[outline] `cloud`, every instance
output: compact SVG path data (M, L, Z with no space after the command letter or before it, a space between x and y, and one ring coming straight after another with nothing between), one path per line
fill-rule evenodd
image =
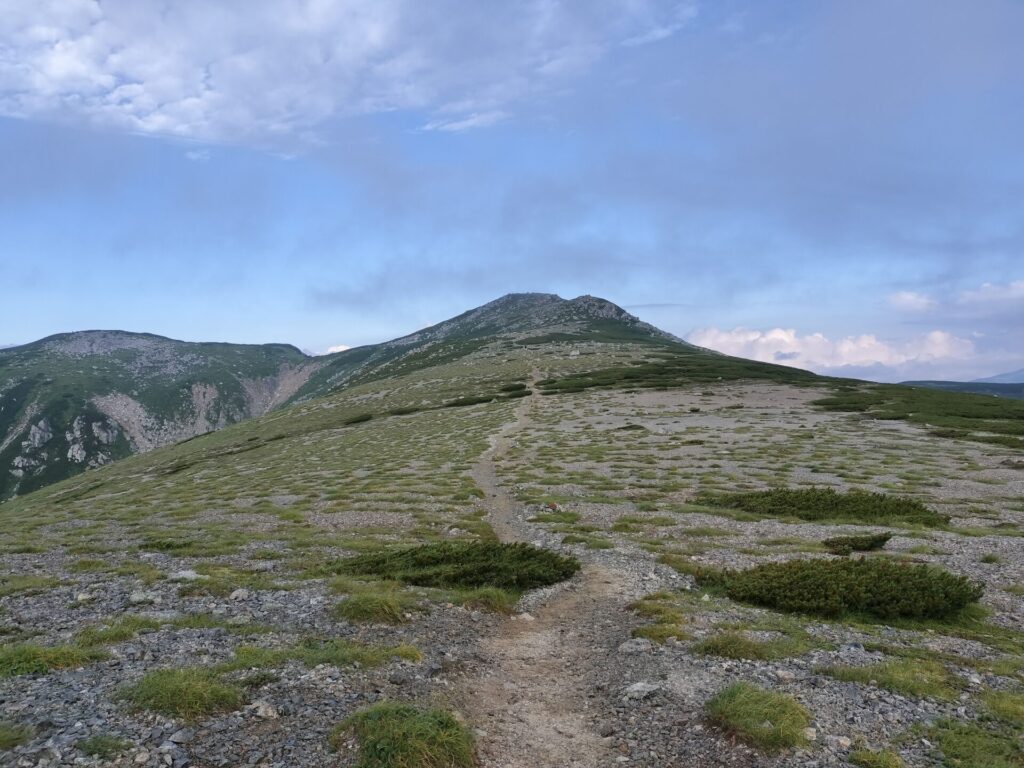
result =
M351 349L351 346L342 344L328 347L323 354L331 354L343 352Z
M186 159L195 162L207 162L212 156L210 150L200 149L198 150L190 150L185 152Z
M957 299L958 305L987 310L998 310L1008 306L1018 307L1024 307L1024 280L1017 280L1007 283L985 283L976 289L965 291Z
M731 330L712 328L698 329L687 336L687 340L697 345L732 355L767 362L780 363L822 372L840 372L844 369L866 369L874 367L889 369L895 378L938 362L962 363L975 357L974 342L938 329L904 341L884 341L871 333L832 339L821 333L801 335L794 329L776 328L764 331L739 327Z
M583 4L567 0L526 0L468 5L452 0L424 3L413 0L252 0L243 4L205 0L26 0L14 1L0 15L0 116L69 121L148 134L230 143L315 140L318 128L329 119L413 109L442 116L427 122L431 130L463 131L495 124L514 105L583 73L623 38L641 41L665 36L685 22L690 7L660 0L603 1Z
M919 293L911 291L899 291L888 296L888 302L891 307L900 311L915 313L928 311L936 306L937 302L929 296Z

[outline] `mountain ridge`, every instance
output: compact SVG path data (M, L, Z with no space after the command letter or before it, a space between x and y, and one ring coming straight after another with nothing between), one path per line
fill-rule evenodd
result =
M395 339L322 356L310 356L289 343L235 344L224 342L187 342L151 333L116 330L87 330L55 334L23 345L0 349L0 500L32 490L93 467L211 431L362 382L404 374L466 357L495 344L523 345L532 341L581 343L621 340L660 345L686 345L683 341L643 321L608 300L588 295L567 299L544 293L510 293L436 324Z

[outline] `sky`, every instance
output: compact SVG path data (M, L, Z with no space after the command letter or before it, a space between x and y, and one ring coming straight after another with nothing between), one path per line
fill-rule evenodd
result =
M188 340L288 342L313 352L392 339L515 290L601 296L694 343L753 358L877 380L980 377L1024 367L1024 4L1017 0L591 0L433 0L173 0L0 0L0 344L24 343L54 333L95 327L145 331Z

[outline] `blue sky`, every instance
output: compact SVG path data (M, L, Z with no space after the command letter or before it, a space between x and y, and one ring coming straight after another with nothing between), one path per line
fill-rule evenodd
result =
M731 353L871 378L976 377L1024 366L1024 7L1016 0L659 2L655 0L488 2L389 0L216 2L212 0L8 0L0 3L0 264L4 288L0 343L23 343L51 333L86 328L125 328L192 340L285 341L312 351L384 340L448 317L512 290L600 295L681 336Z

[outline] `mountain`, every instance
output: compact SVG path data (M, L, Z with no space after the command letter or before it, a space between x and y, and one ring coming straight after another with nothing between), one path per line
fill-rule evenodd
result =
M449 320L392 341L313 359L288 344L248 345L181 342L154 335L113 331L89 331L57 335L27 345L0 350L0 469L0 500L30 491L92 467L221 428L296 401L307 400L357 383L399 375L463 358L499 342L520 345L545 341L630 340L648 343L683 344L677 339L643 322L609 301L589 296L566 300L551 294L510 294Z
M1009 384L1024 384L1024 368L1016 371L1000 374L987 378L974 380L972 383L986 383Z
M52 336L29 344L0 350L0 500L35 489L93 467L261 415L289 400L322 363L285 344L245 345L182 342L154 335L113 331L85 331Z
M0 765L235 766L383 765L407 753L420 765L553 768L582 765L775 767L854 762L853 745L871 760L905 749L910 725L949 754L955 739L995 756L1015 755L1019 732L996 705L1021 667L1024 510L1018 502L1024 467L1024 401L820 377L798 369L728 357L678 342L603 301L518 294L401 339L312 362L291 348L165 347L160 367L181 412L193 413L192 384L199 375L227 404L234 379L321 365L263 400L264 415L96 468L0 503ZM152 404L157 385L124 339L102 351L85 342L41 354L57 398L87 384ZM970 695L987 706L959 707L964 670L978 673ZM44 446L68 446L53 428ZM134 336L131 345L176 343Z
M907 381L901 383L906 386L921 387L952 392L968 393L1015 399L1024 399L1024 383L994 383L982 381L974 382L934 381Z

